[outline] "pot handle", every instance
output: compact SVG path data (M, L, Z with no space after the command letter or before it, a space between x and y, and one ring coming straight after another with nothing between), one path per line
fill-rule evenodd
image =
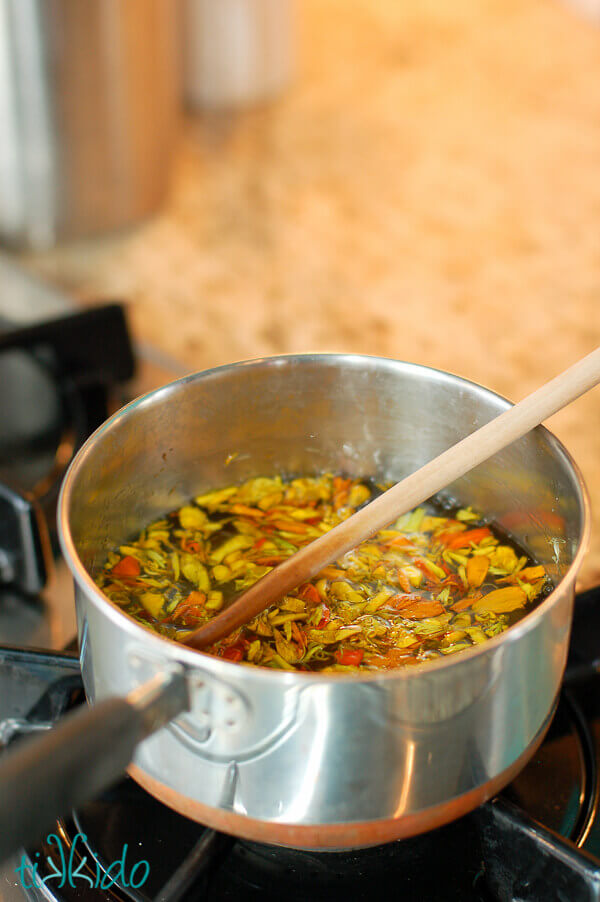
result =
M67 814L75 807L94 797L122 776L139 742L166 724L174 717L189 708L188 691L184 671L180 669L167 673L160 673L123 698L112 698L69 714L54 728L40 738L23 740L0 759L0 862L25 845L36 841L44 836L58 816Z

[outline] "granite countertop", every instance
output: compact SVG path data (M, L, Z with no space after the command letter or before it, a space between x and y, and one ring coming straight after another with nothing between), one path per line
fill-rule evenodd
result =
M126 298L137 335L175 356L191 370L233 360L275 353L325 349L386 355L441 367L475 380L516 400L600 343L600 28L558 0L466 0L395 3L384 0L302 0L299 10L299 48L296 81L279 101L255 110L188 117L179 137L170 193L163 211L150 221L112 237L78 242L50 252L22 255L27 264L83 298ZM550 420L550 425L581 465L596 507L591 551L581 574L582 586L600 582L600 392L599 388Z

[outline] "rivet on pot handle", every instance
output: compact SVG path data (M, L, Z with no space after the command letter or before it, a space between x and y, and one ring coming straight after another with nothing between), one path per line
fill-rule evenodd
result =
M225 737L228 744L234 734L244 727L250 712L250 704L248 698L235 686L198 667L186 671L186 677L190 699L183 716L170 725L170 729L183 741L194 746L203 747L211 738L216 739L218 735ZM134 646L129 650L128 661L136 679L145 684L153 674L173 665L144 647ZM230 750L226 757L231 757Z
M109 698L91 707L84 707L68 715L43 737L21 741L0 759L0 862L21 847L42 838L51 828L55 819L100 793L120 777L129 763L137 744L189 707L189 695L183 667L157 673L146 683L138 687L124 698Z

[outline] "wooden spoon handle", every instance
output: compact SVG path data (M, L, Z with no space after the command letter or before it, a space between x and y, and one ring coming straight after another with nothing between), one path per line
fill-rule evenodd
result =
M353 515L287 559L262 578L219 615L186 638L186 645L203 649L250 620L287 592L316 575L322 568L336 560L402 515L528 432L547 418L600 382L600 347L571 367L398 483Z

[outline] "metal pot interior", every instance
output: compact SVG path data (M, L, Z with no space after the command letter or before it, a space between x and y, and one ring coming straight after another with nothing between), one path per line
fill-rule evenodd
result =
M110 549L128 539L154 519L207 489L265 474L310 474L329 470L393 481L399 480L507 408L508 402L482 387L440 371L387 359L340 355L309 355L266 359L224 367L191 376L160 389L128 405L97 432L80 455L70 489L67 515L74 546L87 571L93 576ZM448 487L448 493L460 503L469 504L495 518L558 582L573 562L583 537L585 504L581 482L559 441L540 427Z

